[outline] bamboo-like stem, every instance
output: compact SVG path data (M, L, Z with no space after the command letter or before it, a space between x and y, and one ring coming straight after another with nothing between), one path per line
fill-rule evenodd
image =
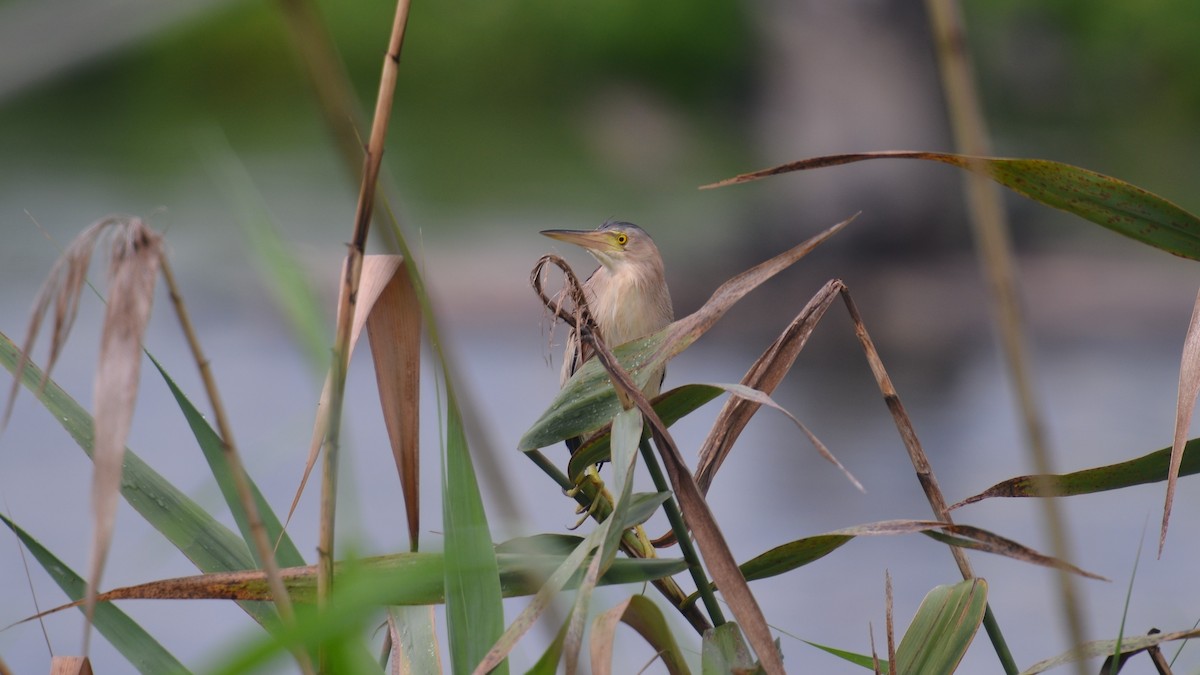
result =
M301 59L319 109L332 136L339 155L356 180L361 180L362 140L358 129L366 127L363 122L365 115L355 95L344 65L337 56L336 48L321 20L318 8L309 0L278 0L292 47Z
M356 181L362 178L362 147L359 121L365 117L355 99L352 86L329 35L320 22L317 9L311 0L278 0L294 49L299 53L319 108L345 166ZM480 473L494 478L502 475L497 458L503 455L488 448L491 436L480 432L476 404L469 389L454 385L454 360L440 339L437 320L431 302L421 302L426 333L440 363L446 365L443 369L448 388L455 389L453 399L461 411L468 437L483 448L472 457ZM405 268L419 297L428 299L420 270L391 208L387 190L389 183L386 167L380 167L376 182L378 190L374 198L374 218L386 217L381 223L391 226L383 232L386 244L397 248L408 263ZM516 503L505 491L490 494L505 518L515 519L520 512Z
M332 385L330 403L327 412L329 419L325 448L321 497L321 513L318 549L318 604L328 604L332 592L337 481L340 440L340 427L343 408L350 335L361 275L364 250L373 208L376 187L395 90L400 52L409 9L409 0L398 0L388 48L384 59L371 134L364 159L364 167L355 216L354 227L343 271L339 305L342 310L339 314L330 372Z
M948 523L953 522L945 499L931 465L912 426L910 419L867 331L857 308L848 291L840 281L834 281L843 299L877 384L893 417L920 483L936 519ZM1018 672L1017 667L989 604L986 608L983 623L999 659L1007 675L1014 675ZM964 551L960 547L950 546L950 550L964 580L976 577Z
M264 526L232 434L232 429L230 425L210 367L210 362L204 354L169 262L165 256L160 261L161 271L186 340L197 364L202 381L213 411L214 420L220 437L222 451L229 465L238 497L245 512L250 534L264 572L272 598L282 620L287 624L295 619L290 597L283 582L271 542ZM306 652L297 648L294 652L303 673L313 673L313 667Z
M1012 379L1015 397L1024 425L1027 448L1037 474L1050 475L1055 471L1035 390L1018 295L1009 226L997 186L980 171L968 171L963 178L976 247L992 298L994 318L999 327L1002 346ZM991 154L989 134L966 48L966 33L957 0L926 0L934 38L949 118L958 152L971 156L987 156ZM1073 644L1082 644L1086 634L1085 619L1079 603L1076 581L1070 574L1059 570L1058 578L1062 612ZM1066 527L1057 500L1041 500L1054 557L1069 560L1071 548ZM1087 671L1081 660L1075 665L1080 675Z
M675 500L672 495L664 502L663 507L682 554L688 565L689 572L696 586L714 627L726 624L726 619L720 606L716 599L700 558L691 540L690 534ZM671 487L665 476L647 437L643 436L639 446L644 461L657 491L671 494Z

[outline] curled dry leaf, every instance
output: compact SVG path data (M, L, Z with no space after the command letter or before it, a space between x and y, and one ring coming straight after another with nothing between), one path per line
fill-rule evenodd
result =
M75 238L55 263L47 279L43 284L36 298L16 369L0 429L4 426L10 418L22 375L30 359L30 353L39 333L42 322L52 303L54 308L53 330L50 345L50 352L41 382L42 388L48 380L77 314L79 300L96 243L105 230L121 221L110 217L91 225Z
M95 526L89 581L87 613L90 618L94 609L95 593L100 581L115 520L126 440L132 420L140 374L142 337L148 322L153 301L155 282L163 254L161 236L145 226L140 219L121 220L114 229L109 261L108 298L102 331L99 363L94 385L94 414L95 424L93 493L92 497Z
M419 302L403 261L385 277L376 278L374 259L385 257L388 269L396 256L367 256L360 286L360 298L365 290L376 292L375 287L382 280L383 287L369 312L366 323L382 410L404 498L411 551L418 550L419 516L419 421L421 336L422 322Z
M393 283L411 290L411 285L404 269L402 256L392 255L370 255L364 256L358 295L350 334L348 362L375 305ZM327 375L318 404L310 447L302 477L284 523L285 530L294 513L326 437L329 421L327 412L332 391L332 383ZM405 306L408 302L403 288L392 288L387 302ZM386 328L397 328L393 322L401 319L393 316L384 321ZM389 421L389 436L393 441L393 452L397 440L394 436ZM392 401L384 402L385 394L381 391L381 402L387 409ZM405 428L416 429L416 419L409 425L400 424ZM339 302L338 312L339 318L346 308ZM407 439L407 434L398 428L400 439ZM408 325L397 329L406 332L412 328ZM419 344L412 347L417 350L419 360ZM406 491L406 503L410 500ZM420 326L418 317L417 330Z
M141 219L112 217L96 222L77 235L57 261L37 296L3 420L9 418L21 377L42 322L53 303L54 314L49 361L40 386L44 386L73 325L93 251L106 234L111 241L107 279L108 298L102 328L98 365L94 382L94 466L92 500L94 527L86 611L90 621L94 611L95 593L101 577L115 519L125 446L131 423L140 374L141 343L153 301L155 281L163 255L161 235L148 228ZM90 631L85 632L85 654Z

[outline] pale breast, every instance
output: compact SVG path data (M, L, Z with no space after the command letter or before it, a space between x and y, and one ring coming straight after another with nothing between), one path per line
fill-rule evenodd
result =
M604 292L597 294L601 297L590 298L592 309L601 333L609 346L613 347L654 332L666 326L672 319L670 300L662 291L652 292L631 275L607 275Z

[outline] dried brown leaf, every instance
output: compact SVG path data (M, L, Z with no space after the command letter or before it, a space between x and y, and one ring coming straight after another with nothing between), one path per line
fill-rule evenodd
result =
M1045 555L1009 539L974 526L957 524L946 524L940 528L949 534L944 534L931 530L925 533L933 538L960 547L1001 555L1025 562L1051 568L1102 581L1110 581L1105 577L1089 572L1063 560Z
M840 470L859 491L865 492L865 488L816 436L796 417L773 400L766 394L755 389L741 385L726 385L718 385L739 398L752 402L759 406L765 405L782 413L794 423L808 439L821 456Z
M51 675L93 675L93 671L91 666L90 661L87 657L71 656L56 656L52 658L50 671Z
M367 256L359 296L378 282L384 285L367 320L367 327L382 410L404 496L411 550L418 550L419 516L419 396L422 316L417 296L402 262L389 276L376 279L373 268L379 266L372 261L376 258L397 258L397 256Z
M837 290L827 284L810 301L778 338L758 358L743 377L742 384L770 395L788 372L817 324L837 296ZM702 492L706 494L717 472L752 416L757 412L761 404L743 397L731 397L721 409L699 453L696 480Z
M877 652L876 650L872 624L869 621L868 625L869 639L871 646L872 667L875 675L881 675L880 664Z
M155 283L163 253L161 236L146 227L140 219L131 219L121 223L114 231L109 261L108 300L102 329L99 362L94 385L94 462L92 509L95 522L86 610L90 621L115 522L126 441L131 426L139 380L141 360L141 343L153 303Z
M668 335L645 368L654 369L684 350L716 323L726 312L744 296L772 277L798 261L853 221L858 216L855 214L796 246L728 280L716 289L700 309L670 325L667 329Z
M1188 430L1200 391L1200 293L1198 293L1186 335L1181 359L1174 436L1167 479L1167 487L1160 535L1158 555L1161 557L1171 513L1175 489L1178 477Z
M623 391L643 413L667 471L672 488L689 529L693 534L712 580L717 584L768 675L784 673L782 658L772 639L771 633L761 609L749 588L708 505L667 429L637 385L616 360L611 351L600 342L593 342L597 357L613 379L615 386ZM781 258L777 257L724 284L706 305L714 304L713 311L706 313L704 307L689 318L700 316L699 320L690 323L688 319L676 323L693 324L682 329L678 335L695 337L702 333L735 301L759 283L790 263L771 269ZM825 237L841 228L843 223L826 232Z
M388 282L402 270L403 261L401 256L387 255L370 255L363 258L359 290L350 335L348 362L376 302L387 286ZM329 421L327 411L332 393L332 383L328 374L319 399L308 455L303 473L284 523L285 531L297 507L327 434ZM345 310L344 304L340 300L337 314L340 318ZM344 272L339 278L345 277Z
M74 238L52 268L37 296L1 426L8 421L21 377L45 315L53 304L54 316L49 356L42 380L44 386L68 336L76 316L94 249L106 234L111 240L108 270L108 294L94 385L94 438L92 506L94 527L86 608L89 624L93 614L96 588L100 582L115 520L125 447L135 404L141 364L141 342L153 302L155 282L163 255L161 235L148 228L141 219L111 217L95 222ZM91 629L85 631L84 650L86 654Z
M54 309L54 318L50 349L40 386L45 385L69 334L78 310L79 300L96 242L107 229L119 223L121 219L107 218L91 225L75 237L55 263L36 298L11 387L4 415L0 423L1 430L10 418L22 375L46 314L53 303Z
M813 331L841 290L840 282L830 281L817 292L778 338L758 358L743 377L742 384L768 395L774 391L790 369ZM706 494L718 470L728 456L742 431L763 403L753 397L734 396L729 399L722 408L699 453L696 480L702 492ZM860 491L865 491L861 485L806 426L784 411L795 421L824 458L839 468ZM653 541L656 547L671 546L675 541L674 533L668 532Z

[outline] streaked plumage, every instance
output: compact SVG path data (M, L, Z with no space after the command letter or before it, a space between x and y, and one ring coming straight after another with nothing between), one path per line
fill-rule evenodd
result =
M673 321L673 311L669 291L666 284L662 258L651 237L638 226L624 222L609 222L592 231L548 230L541 233L547 236L581 246L601 263L583 285L588 303L601 335L610 348L657 331ZM567 341L561 379L564 384L583 362L592 357L585 344L581 354L578 337L573 331ZM651 398L659 393L664 372L650 378L643 392Z

